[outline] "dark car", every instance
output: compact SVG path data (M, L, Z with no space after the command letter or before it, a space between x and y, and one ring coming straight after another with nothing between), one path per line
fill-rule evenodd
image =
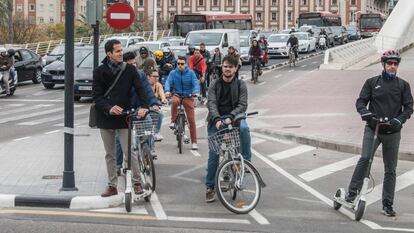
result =
M346 29L348 33L348 39L351 40L359 40L361 39L361 35L360 31L358 27L354 25L348 25L350 26L346 26Z
M42 64L45 66L55 61L60 58L64 55L65 47L64 43L56 47L50 52L46 54L46 55L42 57Z
M27 49L20 48L16 48L14 58L15 62L14 67L17 72L18 82L21 82L30 80L34 83L36 84L40 83L41 79L42 64L41 57L33 52Z
M41 76L42 80L42 82L45 88L49 89L53 88L56 84L64 84L65 72L64 73L65 67L65 62L64 64L65 56L62 56L62 57L48 65L43 68ZM94 47L90 46L76 46L74 50L74 57L75 65L78 65L88 54L92 53Z
M335 45L335 36L331 28L329 27L319 27L321 31L320 33L322 33L322 31L326 31L325 32L327 36L326 41L327 39L327 47L334 47Z
M348 34L346 28L343 26L332 26L330 27L334 33L335 43L343 45L344 44L349 42L348 38Z

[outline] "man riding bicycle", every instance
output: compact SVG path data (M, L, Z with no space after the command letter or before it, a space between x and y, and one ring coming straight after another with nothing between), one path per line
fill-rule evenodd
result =
M174 130L177 116L177 108L180 103L180 97L184 97L183 104L187 117L189 124L192 146L192 150L198 150L197 142L196 127L195 119L194 102L195 98L197 98L199 91L199 82L194 72L186 66L186 57L179 57L177 61L177 68L171 71L165 84L165 94L167 98L171 96L171 92L174 94L171 98L171 119L170 128Z
M208 126L208 136L214 135L220 128L222 124L221 117L223 116L227 116L232 120L238 115L246 112L248 104L247 97L247 87L244 81L238 79L235 74L238 66L238 61L235 57L227 55L223 58L222 68L223 74L221 78L212 81L208 95L208 102L207 106L209 111L207 118ZM215 192L214 189L215 184L214 181L219 161L219 155L210 150L209 149L209 154L206 181L207 190L206 191L206 202L210 202L214 201ZM240 131L241 151L244 159L250 161L251 159L251 141L249 128L245 120L240 120Z
M298 59L298 51L299 43L298 39L293 32L292 34L291 32L290 37L287 42L286 44L288 47L290 43L291 50L292 48L295 54L295 59Z
M251 72L252 70L251 80L253 81L254 72L253 71L256 66L260 76L262 73L261 68L261 64L262 50L257 40L253 40L250 48L249 53L250 58L252 67Z

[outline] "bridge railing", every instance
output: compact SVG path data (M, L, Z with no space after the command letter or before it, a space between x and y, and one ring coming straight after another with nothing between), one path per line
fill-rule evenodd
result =
M58 40L54 40L41 42L22 44L6 45L6 47L16 47L25 48L30 50L41 56L45 55L51 51L57 46L62 44L66 41L63 39ZM109 37L116 36L142 36L147 41L152 40L153 36L153 31L142 31L138 32L122 33L114 34L100 35L100 43L104 40ZM87 37L75 38L73 42L78 43L93 44L93 36L90 37ZM165 36L170 36L171 32L170 30L159 30L158 32L157 39Z

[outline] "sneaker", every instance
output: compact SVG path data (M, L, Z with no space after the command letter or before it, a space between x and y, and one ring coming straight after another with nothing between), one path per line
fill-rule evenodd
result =
M190 142L190 140L187 135L185 135L183 136L184 142L185 144L189 144Z
M207 188L206 195L206 202L209 203L214 202L215 200L215 192L213 188Z
M381 212L386 216L390 217L394 217L396 214L396 212L394 211L392 206L383 206L383 208Z
M194 150L198 150L198 145L196 143L192 143L192 145L191 149Z
M160 133L156 133L154 136L154 140L157 141L162 141L164 139L162 135Z
M352 192L350 192L346 195L345 200L345 201L349 203L353 203L357 196L357 194Z
M169 124L169 128L173 130L174 128L175 130L175 124L176 123L172 122Z

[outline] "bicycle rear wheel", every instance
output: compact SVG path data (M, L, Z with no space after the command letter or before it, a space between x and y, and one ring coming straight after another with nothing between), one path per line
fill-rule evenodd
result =
M143 154L143 169L145 169L141 172L143 173L145 177L145 182L149 185L148 189L149 188L153 191L155 191L156 183L155 167L149 146L146 142L143 146L142 150Z
M218 169L216 177L216 182L217 186L216 189L218 198L223 205L229 210L237 214L244 214L248 213L255 208L259 201L261 193L261 186L255 172L255 168L248 162L244 160L244 171L242 183L241 181L241 160L229 160L222 163ZM240 181L241 185L236 184Z

